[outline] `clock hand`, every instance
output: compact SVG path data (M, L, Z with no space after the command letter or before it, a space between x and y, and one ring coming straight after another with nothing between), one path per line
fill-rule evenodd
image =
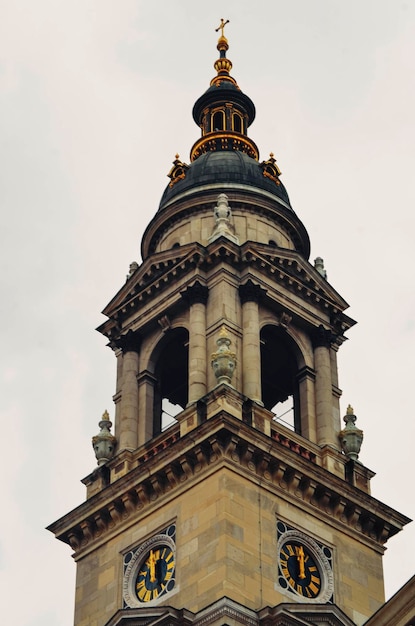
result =
M305 563L305 558L303 546L300 546L297 550L297 560L299 568L299 578L303 580L304 579L306 578L304 563Z
M150 549L149 560L150 582L153 583L157 581L155 569L156 571L156 558L154 553L152 549L151 551Z

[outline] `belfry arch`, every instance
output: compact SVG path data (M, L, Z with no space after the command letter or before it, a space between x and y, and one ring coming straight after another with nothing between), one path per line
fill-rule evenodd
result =
M291 396L293 403L293 429L301 435L302 430L302 420L299 397L299 373L303 366L304 360L298 345L281 326L267 324L260 330L261 370L261 396L265 409L272 410L277 405L287 401Z
M178 405L184 409L188 401L188 348L189 332L184 328L180 327L169 330L157 345L152 354L149 364L149 370L154 374L153 385L154 390L153 411L153 436L159 434L162 428L163 399L174 405Z

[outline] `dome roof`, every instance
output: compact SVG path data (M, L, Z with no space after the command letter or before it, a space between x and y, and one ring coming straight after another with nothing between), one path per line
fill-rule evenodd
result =
M224 150L208 152L202 155L189 165L184 177L166 188L160 202L159 211L164 209L170 202L183 193L187 195L196 193L207 186L211 188L217 188L224 192L230 187L234 189L242 186L246 186L267 192L277 197L292 211L287 191L282 183L278 184L264 173L263 165L245 153L237 150Z

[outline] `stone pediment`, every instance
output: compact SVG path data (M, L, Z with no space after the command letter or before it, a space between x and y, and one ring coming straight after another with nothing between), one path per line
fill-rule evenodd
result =
M243 259L245 263L256 267L266 274L268 280L271 273L276 281L280 282L300 294L306 299L311 300L322 306L329 307L335 312L342 312L350 306L331 285L313 266L296 251L280 248L271 248L267 245L249 242L242 246Z
M185 246L176 248L156 254L142 263L134 273L127 281L103 310L102 313L110 318L113 315L121 308L128 305L131 300L134 296L147 289L161 276L165 276L172 269L183 264L186 266L190 261L193 264L203 257L204 248L196 244L190 244Z
M171 283L176 281L181 276L197 266L204 257L204 248L198 244L191 244L159 253L144 261L102 311L109 319L97 328L98 331L110 338L114 333L118 334L122 326L123 320L129 316L132 310L136 310L156 294L167 288Z
M278 285L277 291L281 293L281 288L303 301L328 315L340 336L356 322L343 313L348 304L319 272L296 251L280 248L274 248L268 245L248 242L241 246L221 237L206 247L196 243L155 254L138 268L104 309L103 314L110 318L96 329L110 338L121 333L125 321L133 311L139 309L152 298L171 289L172 283L176 289L180 279L182 289L189 285L201 271L207 278L210 271L221 263L232 265L232 272L238 272L242 280L246 280L247 270L254 272L258 277L263 276L263 283L270 299L272 299L272 285ZM166 302L166 308L175 304L178 298L176 293L176 301L171 303Z

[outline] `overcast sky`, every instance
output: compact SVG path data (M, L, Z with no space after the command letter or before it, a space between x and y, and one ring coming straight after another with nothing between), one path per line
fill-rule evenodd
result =
M199 133L190 114L194 102L209 85L217 53L215 28L223 16L231 21L227 28L234 78L256 104L257 117L249 133L265 158L274 151L293 206L310 233L312 257L323 256L330 282L351 305L347 313L358 321L339 353L342 415L351 402L365 435L360 461L378 473L372 481L372 495L414 519L415 513L413 478L415 298L414 289L415 125L415 2L395 0L289 0L235 1L43 0L0 0L0 65L1 337L1 383L0 424L3 449L0 530L0 584L4 624L30 626L70 626L73 622L75 568L69 547L55 540L44 527L82 502L86 494L80 480L96 466L90 439L105 408L113 415L115 357L94 328L104 320L100 312L123 283L131 260L139 261L140 240L146 225L156 211L176 151L185 162ZM389 542L385 562L386 593L389 598L415 571L415 523Z

